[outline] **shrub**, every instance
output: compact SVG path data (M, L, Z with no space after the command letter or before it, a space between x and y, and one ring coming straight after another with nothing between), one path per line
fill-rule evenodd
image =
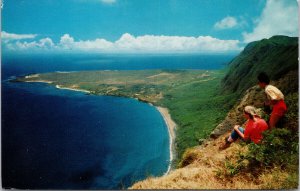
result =
M298 157L298 134L299 133L295 134L291 131L287 129L281 129L275 128L277 129L268 130L263 133L264 137L261 144L255 144L253 143L249 144L249 151L245 154L244 158L248 160L250 165L256 166L258 165L260 166L271 167L274 165L278 165L282 167L285 167L291 163L296 162L294 156L297 155Z
M192 163L196 160L202 157L198 155L200 154L196 152L198 151L197 150L190 148L192 149L187 149L184 153L182 159L178 165L179 169L180 168L187 166Z
M294 132L298 132L298 107L299 109L298 102L298 93L291 93L285 97L285 101L288 108L288 110L283 121L285 128L287 128L293 131Z
M243 147L247 146L245 151L236 153L236 157L231 157L230 159L226 159L224 163L224 167L218 168L216 172L216 177L227 182L232 180L233 176L239 176L252 181L253 179L258 180L261 175L264 177L260 188L275 189L290 189L298 187L298 169L299 165L298 160L299 160L298 155L299 151L298 144L298 133L294 134L290 129L281 129L277 128L264 132L264 138L260 144L256 144L252 143L248 144L242 143Z

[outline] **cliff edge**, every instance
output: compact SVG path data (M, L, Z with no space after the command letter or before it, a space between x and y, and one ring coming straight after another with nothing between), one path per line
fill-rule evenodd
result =
M230 63L228 72L222 82L221 88L223 93L230 92L228 93L236 92L237 101L227 115L223 122L219 124L211 134L210 138L205 141L200 145L186 150L179 165L179 167L163 177L150 177L143 181L135 183L130 189L296 189L299 185L298 178L299 159L298 116L298 83L299 79L298 70L298 38L294 38L282 36L276 36L269 39L251 43ZM264 71L270 74L271 79L271 83L281 89L285 96L285 101L288 107L288 111L284 118L275 130L267 131L261 145L256 145L252 143L248 144L242 141L238 141L225 150L220 151L219 146L224 142L224 138L229 134L234 124L243 124L245 121L242 116L243 107L247 105L252 105L261 109L263 117L268 117L263 111L263 104L265 97L264 92L256 84L256 76L260 71Z

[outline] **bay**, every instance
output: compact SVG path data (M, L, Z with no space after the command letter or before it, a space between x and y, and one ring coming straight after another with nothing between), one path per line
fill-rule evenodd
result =
M10 188L43 189L117 189L126 188L135 182L150 176L162 176L167 170L170 162L169 149L169 139L166 125L162 117L155 107L137 101L133 99L116 97L87 95L81 92L57 89L46 84L36 83L10 83L9 79L22 75L45 72L95 70L132 70L155 69L222 69L233 56L229 55L140 55L136 56L132 55L78 55L68 56L62 55L50 56L44 55L36 56L21 55L14 57L3 57L2 64L2 172L3 187Z

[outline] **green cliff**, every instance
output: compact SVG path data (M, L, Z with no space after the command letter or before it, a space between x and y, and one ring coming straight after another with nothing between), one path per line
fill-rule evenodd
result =
M177 123L175 144L180 168L161 178L152 178L137 184L132 188L143 189L170 189L174 188L195 189L236 189L241 188L258 189L295 188L298 184L298 125L298 38L279 36L251 43L234 59L230 62L228 68L224 71L177 70L173 71L166 70L146 71L90 71L82 72L38 74L16 79L20 81L45 82L64 88L86 90L93 94L131 97L160 106L168 108L172 118ZM234 123L243 122L242 109L245 105L253 105L261 109L264 97L263 90L257 87L257 73L264 71L269 74L273 84L277 86L284 93L289 110L284 121L277 132L272 133L267 142L260 147L254 149L245 144L238 144L226 151L219 152L218 145L223 142L227 132L231 129ZM275 150L270 150L271 147L265 145L276 145ZM243 165L239 165L238 161L244 161ZM210 136L214 138L203 141ZM251 166L254 160L256 166ZM261 160L266 159L268 163Z
M234 59L229 63L229 68L227 73L222 81L222 92L234 92L240 95L246 91L249 88L258 83L256 77L259 72L264 71L269 75L271 80L277 80L289 72L293 70L298 70L298 37L276 36L272 37L272 38L254 42L248 44L242 52Z
M234 105L225 118L216 128L211 134L211 138L206 140L199 146L189 148L183 155L179 168L173 171L169 175L162 177L150 177L147 179L136 183L130 188L137 189L297 189L299 186L299 161L298 112L299 108L298 103L299 99L298 88L299 75L298 74L298 38L294 38L282 36L276 36L271 38L251 43L234 59L229 63L229 67L225 76L221 81L220 91L225 95L234 94L234 101L231 97L227 97L227 103L231 103ZM265 97L264 91L257 86L257 74L263 70L270 75L271 83L279 88L285 94L285 101L288 107L288 111L283 120L279 123L277 128L265 132L263 142L258 145L252 143L248 144L241 141L231 145L228 149L220 151L218 148L220 144L224 144L224 138L228 136L234 124L241 124L246 121L243 117L243 107L247 105L252 105L262 109ZM262 116L268 118L266 114Z

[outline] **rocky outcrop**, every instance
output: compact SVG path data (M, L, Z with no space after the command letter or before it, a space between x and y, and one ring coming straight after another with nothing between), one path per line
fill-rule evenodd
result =
M237 100L237 104L230 111L223 122L219 124L211 134L210 138L215 138L223 134L232 128L236 124L242 124L244 120L243 115L243 108L247 105L251 105L262 109L265 97L264 92L257 86L252 86L257 83L257 75L263 71L267 73L272 81L271 83L280 89L284 95L287 95L294 92L298 92L298 72L299 68L298 63L298 37L276 36L271 37L271 38L249 43L241 53L229 63L229 70L222 81L221 86L222 92L234 93L241 97L241 100Z
M248 89L245 93L243 97L229 112L226 117L215 129L212 133L211 132L210 138L216 138L231 130L232 130L233 126L237 124L238 124L242 125L245 121L244 117L243 116L243 108L248 105L252 105L261 110L261 116L265 115L263 109L265 98L266 100L264 91L257 85ZM298 70L293 70L295 71L291 71L277 81L271 82L272 85L274 85L280 89L284 94L285 95L287 95L294 92L298 92Z
M242 95L244 92L255 84L256 84L256 76L262 71L266 72L269 76L271 80L278 80L289 72L294 70L298 70L298 37L277 36L273 36L273 37L254 42L248 44L242 52L229 63L229 69L227 73L222 81L222 91L225 92L236 93Z
M211 132L210 138L216 138L230 130L232 130L233 126L237 124L241 125L245 122L245 118L243 116L243 110L245 106L250 105L254 106L257 108L261 108L263 107L264 99L265 96L263 90L258 87L259 86L255 86L247 90L245 94L239 103L230 110L226 117L215 129L212 133Z
M235 124L242 125L245 121L243 114L244 106L251 105L261 109L261 116L265 115L263 111L264 103L266 97L263 89L252 85L256 84L256 76L260 71L264 71L268 73L273 81L270 83L280 89L286 97L287 105L289 109L287 114L288 118L284 125L288 129L293 130L298 134L298 48L298 38L293 38L281 36L276 36L269 39L250 43L240 55L232 61L230 69L228 73L223 80L222 84L223 92L235 93L242 95L240 100L234 100L235 105L228 113L226 117L215 129L207 140L199 140L199 146L187 150L184 154L178 169L171 171L168 175L161 177L150 177L143 181L135 183L130 189L246 189L262 189L266 188L277 189L282 189L289 178L289 171L279 168L267 169L263 168L259 169L261 174L255 177L252 171L248 173L242 173L229 179L225 178L225 182L221 177L224 170L237 170L230 167L229 159L235 160L238 154L247 150L247 146L241 146L244 144L233 144L228 149L220 151L218 146L224 143L224 139L232 129Z

